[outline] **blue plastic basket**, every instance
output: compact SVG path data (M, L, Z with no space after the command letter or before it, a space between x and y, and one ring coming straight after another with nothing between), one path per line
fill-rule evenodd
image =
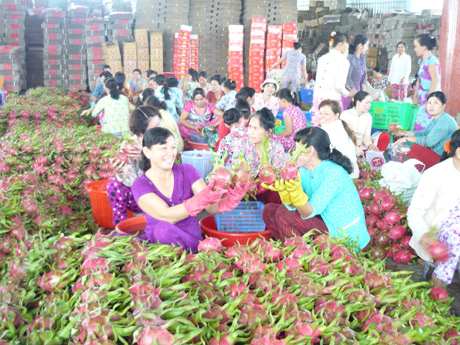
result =
M300 88L300 99L302 103L313 105L313 90L311 89Z
M265 224L262 218L262 211L264 206L263 202L252 201L248 202L240 202L238 207L231 211L215 215L215 219L218 231L224 232L245 233L261 232L265 230Z
M203 150L196 150L192 151L185 151L181 153L181 157L182 163L190 164L196 168L204 180L209 173L213 170L213 166L212 162L215 162L214 158L211 153L211 152Z
M200 136L200 135L196 133L192 133L190 134L191 140L192 142L199 143L206 143L206 139Z

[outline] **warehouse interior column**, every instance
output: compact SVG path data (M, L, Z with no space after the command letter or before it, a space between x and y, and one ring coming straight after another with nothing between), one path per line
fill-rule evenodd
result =
M460 64L458 61L460 54L460 0L444 0L441 27L440 50L439 56L442 70L442 89L445 93L448 100L446 108L446 112L454 116L459 122L460 116L460 97L458 97L459 87L458 82L460 79Z

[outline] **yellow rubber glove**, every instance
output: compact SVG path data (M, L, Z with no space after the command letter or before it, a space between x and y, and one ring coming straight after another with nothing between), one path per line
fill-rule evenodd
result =
M266 189L267 189L278 192L279 195L282 203L287 205L291 205L292 203L289 192L286 190L284 180L280 179L282 180L276 180L274 185L267 185L264 183L260 184Z
M285 187L288 192L289 192L292 203L295 207L302 206L304 206L308 201L308 197L303 191L300 178L300 174L298 174L296 179L294 180L290 180L285 183Z

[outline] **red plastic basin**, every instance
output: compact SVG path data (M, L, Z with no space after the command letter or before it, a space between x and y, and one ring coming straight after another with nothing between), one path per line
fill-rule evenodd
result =
M187 146L187 150L191 150L190 151L197 149L195 150L204 150L208 151L209 149L209 147L207 143L199 143L191 141L190 141L185 145Z
M218 231L215 220L213 215L210 215L203 218L199 221L199 225L204 232L207 237L214 237L220 239L225 247L230 247L238 243L243 244L249 244L259 238L264 238L268 240L272 238L271 231L267 230L261 232L251 233L242 233L222 232Z
M134 235L136 234L141 235L143 235L146 225L146 221L145 216L138 216L136 217L130 218L120 222L116 227L116 230L118 233Z

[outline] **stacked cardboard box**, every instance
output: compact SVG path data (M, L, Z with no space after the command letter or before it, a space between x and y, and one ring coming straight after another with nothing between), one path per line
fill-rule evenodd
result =
M163 73L163 32L150 32L150 68L155 71L159 73Z
M229 38L228 61L228 77L233 80L237 83L237 90L244 86L243 46L244 44L244 25L229 25L228 32L229 30Z
M282 26L283 31L282 50L282 57L288 51L293 49L293 47L294 43L298 41L297 24L294 22L290 23L284 23ZM285 66L285 62L283 62L282 68L286 67Z
M66 65L67 67L65 75L66 78L64 86L65 89L71 89L86 90L87 86L87 62L85 38L85 26L86 20L89 14L89 7L74 7L67 12L66 37Z
M269 25L267 30L266 49L265 66L267 70L281 57L282 49L283 27L280 25ZM277 65L276 69L280 69L281 67Z
M25 11L26 7L21 0L3 0L0 4L0 19L4 28L4 43L7 45L25 47L25 17L26 13Z
M139 68L146 77L145 71L150 69L149 52L149 42L148 31L145 29L135 29L135 40L137 52L137 68Z
M107 22L100 18L88 18L85 23L85 31L86 49L87 57L88 79L89 87L92 91L95 87L95 83L99 75L103 71L103 67L105 63L102 45L105 41L106 27Z
M131 0L113 0L112 2L112 6L111 11L114 12L132 12L132 4Z
M133 31L133 27L134 17L132 13L128 12L114 12L110 14L109 27L108 25L109 33L109 41L128 42L134 40Z
M27 87L31 88L44 85L44 65L43 61L44 41L44 37L42 25L44 21L44 12L37 12L31 14L27 13L25 21L25 30L26 52L26 61Z
M265 74L264 73L264 61L265 45L266 23L266 18L254 18L253 17L251 27L249 49L249 60L248 64L249 68L248 86L254 88L258 93L261 90L260 86L263 82Z
M48 87L64 87L66 63L66 60L64 46L65 42L64 37L66 19L64 10L56 9L46 9L45 14L45 19L43 24L44 38L44 53L43 57L44 69L44 85Z
M2 75L4 79L4 88L8 93L15 92L20 92L22 89L22 84L21 80L25 79L23 66L19 62L20 60L25 54L24 48L16 46L10 46L0 45L0 70Z
M173 71L178 79L181 79L187 75L187 72L190 67L190 59L191 36L192 26L182 25L180 30L175 38L174 44Z
M136 43L134 42L123 42L122 46L123 48L123 60L124 72L126 76L126 80L132 79L134 70L135 69L137 68L137 52Z
M102 45L103 53L105 60L105 64L110 65L111 69L113 75L118 72L123 72L123 67L121 54L118 42L114 42L106 44L104 42Z
M193 68L198 71L199 69L199 42L198 35L194 34L191 35L190 50L190 67Z

